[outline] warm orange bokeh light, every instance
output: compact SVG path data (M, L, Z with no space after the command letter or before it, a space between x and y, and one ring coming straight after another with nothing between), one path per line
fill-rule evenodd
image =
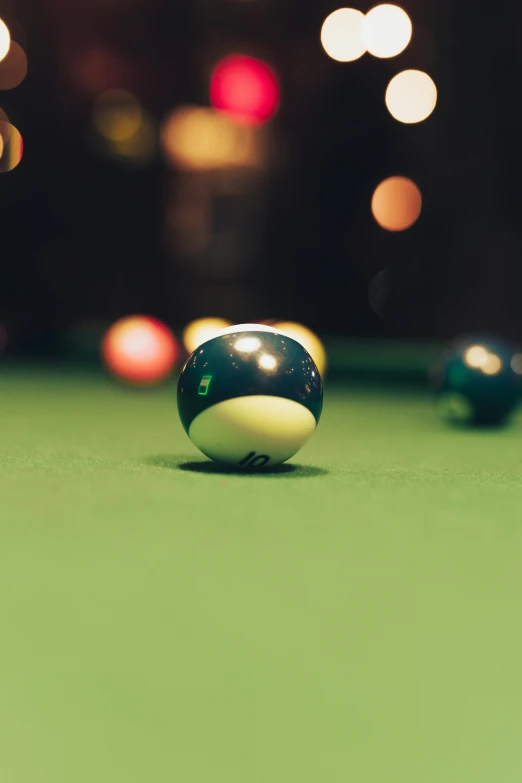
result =
M422 71L414 70L407 70L398 74L390 81L386 93L385 101L390 114L397 120L406 124L411 124L421 122L431 115L435 108L437 101L437 87L429 75Z
M373 195L371 207L374 218L381 227L389 231L402 231L408 229L416 222L420 215L422 207L422 195L416 184L408 178L396 176L385 180L377 187Z
M293 339L304 347L314 361L322 377L326 374L327 366L327 355L323 344L317 335L307 327L301 324L293 322L274 322L273 326L277 331Z
M362 57L366 50L366 46L362 38L362 26L365 18L361 11L351 8L340 8L330 14L324 21L321 31L321 42L326 53L333 59L339 62L352 62Z
M143 120L143 110L134 96L126 90L107 90L99 96L95 103L92 120L93 124L100 135L108 141L117 143L127 141L135 136L140 130Z
M7 122L0 121L0 136L2 140L2 152L0 158L0 173L8 172L14 169L19 164L22 159L23 153L23 141L20 133L14 126Z
M168 160L180 169L195 171L209 171L236 167L240 168L257 167L266 159L268 146L264 128L260 126L241 126L231 121L226 115L208 107L192 106L182 106L172 112L166 119L162 127L161 138L163 151Z
M28 67L27 57L24 51L20 45L14 41L12 41L8 52L5 58L0 61L0 90L8 90L16 88L24 79L27 73Z
M148 163L154 158L157 148L157 129L151 117L144 112L141 123L136 133L129 137L120 141L110 142L108 151L113 157L118 158L131 164L140 166Z
M155 385L165 380L172 374L179 355L179 349L176 339L168 327L158 320L145 316L130 316L122 319L114 324L108 331L102 343L102 356L109 371L118 378L137 385Z
M409 45L412 35L412 23L407 13L399 6L388 4L382 4L371 9L365 16L361 31L361 37L369 53L378 58L388 58L396 56L402 52Z
M232 322L222 318L210 317L198 319L188 324L184 330L182 340L186 349L189 354L193 353L199 346L218 335L222 330L232 326Z
M0 61L2 61L6 56L8 54L11 42L10 34L9 30L4 22L0 18Z

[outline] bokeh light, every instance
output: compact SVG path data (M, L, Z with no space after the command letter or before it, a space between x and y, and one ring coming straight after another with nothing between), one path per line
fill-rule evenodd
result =
M114 141L110 146L113 156L121 159L133 165L142 165L150 162L155 156L157 148L157 129L155 124L152 119L148 114L144 113L139 127L133 135L119 141Z
M139 132L143 119L143 110L134 96L125 90L110 90L101 94L95 102L92 119L93 124L100 135L107 140L113 142L121 142L129 140Z
M374 218L381 227L389 231L402 231L411 227L419 218L422 208L422 195L416 184L411 180L404 177L396 176L387 179L380 183L373 195L371 207Z
M97 99L93 108L92 123L97 133L94 143L100 152L123 163L133 166L141 166L150 162L155 157L157 146L157 129L156 124L152 118L142 107L134 96L127 91L118 89L105 91Z
M212 71L210 86L210 100L215 109L225 112L230 115L236 122L253 125L266 122L272 118L278 110L280 99L280 91L278 79L273 69L264 61L242 55L230 55L219 62Z
M14 126L7 122L0 121L0 135L2 139L2 150L0 158L0 173L6 173L16 168L22 159L23 153L23 141L20 133Z
M361 33L362 40L369 53L379 58L388 58L396 56L402 52L409 45L412 35L412 23L407 13L398 6L390 4L383 4L375 7L367 13L362 24Z
M435 108L437 101L437 87L429 75L422 71L414 70L406 70L396 75L390 82L386 91L385 103L390 113L396 120L406 124L411 124L421 122L431 115Z
M194 320L184 328L182 339L184 346L189 354L196 350L199 346L218 335L222 330L232 326L232 321L221 318L209 317Z
M0 90L8 90L13 89L20 85L27 75L28 65L27 57L24 51L20 45L12 40L8 54L0 63Z
M210 108L194 106L183 106L173 111L164 121L161 133L162 149L168 160L180 169L202 171L236 167L241 168L258 167L265 161L269 151L268 139L262 127L236 125L225 115Z
M517 352L512 358L511 362L511 366L514 372L518 375L522 375L522 354Z
M310 355L314 361L320 373L323 378L327 370L327 354L324 345L318 336L311 330L307 327L299 323L283 321L277 321L272 325L276 330L300 343Z
M119 320L109 329L102 342L102 356L109 371L121 380L138 385L156 385L165 380L172 374L179 355L179 349L176 339L168 327L156 319L145 316L131 316Z
M341 8L330 14L324 22L321 31L321 42L326 53L333 59L340 62L350 62L358 59L366 52L366 45L362 38L362 27L364 20L364 15L361 11L351 8Z
M8 54L11 42L10 33L8 28L4 22L0 18L0 61L2 61Z

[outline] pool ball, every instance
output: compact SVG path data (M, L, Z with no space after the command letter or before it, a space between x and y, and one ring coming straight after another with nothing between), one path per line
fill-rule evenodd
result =
M322 412L323 392L320 374L310 355L299 343L267 326L247 324L231 327L198 347L185 364L178 383L178 409L183 426L193 443L210 459L248 469L271 467L287 461L303 447L315 431Z
M515 360L516 356L511 348L500 340L493 339L465 338L451 345L432 372L432 384L435 394L435 402L437 410L442 419L450 423L465 425L496 426L503 424L515 409L518 398L518 380Z
M132 316L121 319L110 327L102 341L102 355L106 366L111 374L120 380L134 385L145 386L157 385L168 378L172 374L179 355L179 349L176 339L168 327L158 320L147 316Z

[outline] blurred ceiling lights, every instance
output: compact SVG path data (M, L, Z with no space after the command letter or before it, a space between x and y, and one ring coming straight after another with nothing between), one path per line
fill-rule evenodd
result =
M92 120L95 127L100 135L111 142L118 142L127 140L135 135L139 129L143 119L143 111L136 98L130 93L124 90L110 90L101 94L97 99L94 106Z
M429 75L422 71L416 70L406 70L396 75L390 82L386 91L385 101L390 114L398 121L408 124L418 123L428 118L434 110L437 102L437 87Z
M143 119L138 131L131 137L115 144L114 149L115 153L129 162L140 165L149 163L154 159L157 149L157 125L148 114L144 114Z
M24 51L20 45L14 41L11 41L10 47L8 52L4 59L0 60L0 90L8 90L13 89L20 85L27 73L28 67L27 57Z
M10 34L9 30L5 23L0 19L0 62L4 59L8 53L10 46L11 41Z
M404 9L394 4L379 4L363 15L359 10L351 8L340 8L330 14L322 24L321 41L324 49L331 58L340 62L349 62L360 58L366 51L376 57L385 59L397 56L407 48L412 39L413 27L411 19ZM437 103L437 88L432 79L423 71L409 70L397 74L390 82L386 91L385 102L389 112L397 120L403 123L419 123L431 115ZM371 208L376 222L386 230L395 232L407 229L417 221L422 209L422 195L416 184L407 178L396 176L381 182L373 194ZM370 287L370 298L377 299L377 305L373 308L377 313L380 309L378 292L386 276L383 271L382 277L376 276Z
M157 145L155 124L136 99L130 92L123 90L108 90L100 95L95 102L92 117L92 123L102 144L102 149L112 157L120 159L130 163L139 165L148 163L154 157Z
M396 232L408 229L415 223L421 214L422 206L422 195L416 184L411 180L405 177L395 176L387 179L380 183L373 194L371 206L372 213L377 223L386 230Z
M234 168L257 168L267 161L268 153L268 139L262 127L238 125L225 115L211 108L198 106L183 106L174 110L164 121L161 133L161 141L164 154L170 163L180 169L188 171L207 171Z
M321 42L327 54L333 59L340 62L350 62L358 59L367 51L377 58L388 58L396 56L406 49L411 40L413 27L409 15L397 5L383 4L373 8L365 16L361 11L351 8L340 8L330 14L323 24L321 32Z
M362 39L368 52L377 58L389 58L399 55L409 45L412 35L412 23L407 13L401 8L395 5L383 4L375 7L368 12L363 21L361 33Z
M261 124L273 118L279 108L280 92L278 79L272 67L262 60L234 53L218 62L211 75L210 86L210 100L213 108L226 113L237 123L249 125Z
M362 38L362 27L364 20L364 13L352 8L342 8L333 12L326 18L321 31L321 42L326 53L333 59L339 62L351 62L360 58L366 51L366 45Z
M21 161L23 154L23 143L21 135L17 129L8 122L0 121L0 136L2 140L2 151L0 157L0 173L5 173L14 169Z

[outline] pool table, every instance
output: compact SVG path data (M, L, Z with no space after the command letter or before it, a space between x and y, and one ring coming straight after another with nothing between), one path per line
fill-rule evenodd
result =
M75 370L5 366L0 373L0 516L1 520L0 769L4 783L359 783L517 783L522 779L522 418L504 430L449 430L436 419L424 388L334 380L326 385L324 414L317 434L292 464L268 474L244 475L209 464L191 445L177 418L174 384L146 393L120 387L100 374Z

